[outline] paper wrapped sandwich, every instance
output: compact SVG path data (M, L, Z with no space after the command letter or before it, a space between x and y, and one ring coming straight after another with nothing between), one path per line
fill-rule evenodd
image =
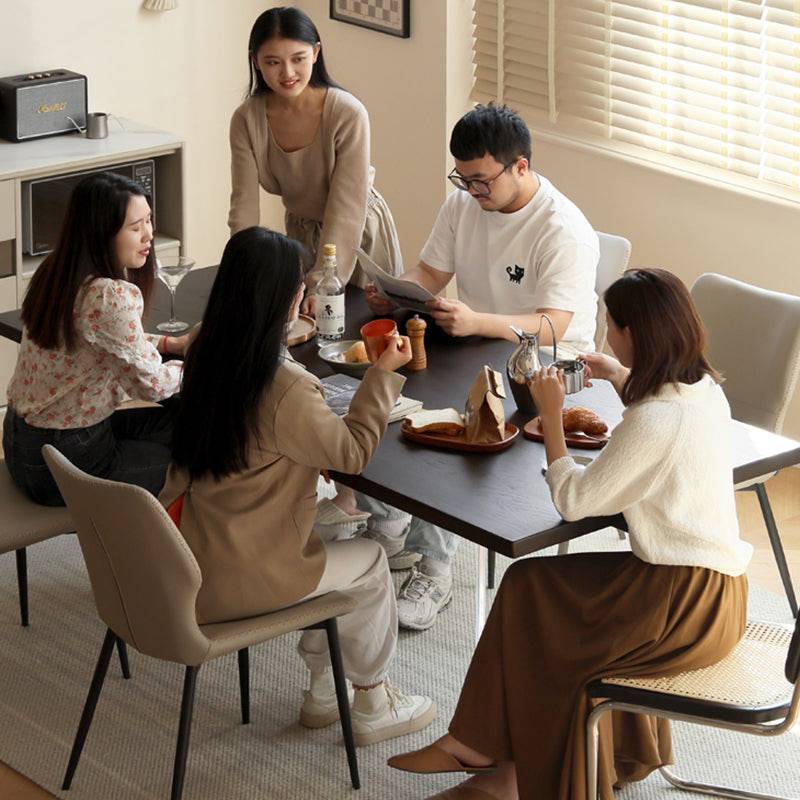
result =
M505 439L505 414L502 400L506 397L502 374L484 365L473 383L468 396L465 412L466 438L470 443L495 443Z
M502 375L489 367L484 365L473 384L468 395L464 416L453 408L422 410L406 417L407 425L416 433L432 433L451 436L462 436L467 443L495 443L505 439L505 418L502 399L506 397Z

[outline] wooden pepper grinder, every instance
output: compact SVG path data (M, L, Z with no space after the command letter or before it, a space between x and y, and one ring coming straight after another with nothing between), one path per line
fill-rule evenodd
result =
M425 330L427 326L425 320L421 319L418 314L406 322L406 331L411 341L412 357L407 368L413 371L418 371L426 369L427 365L427 360L424 341Z

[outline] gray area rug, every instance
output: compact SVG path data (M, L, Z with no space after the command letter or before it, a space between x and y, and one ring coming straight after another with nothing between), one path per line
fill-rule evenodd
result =
M31 626L26 630L19 627L14 557L0 556L0 758L60 797L76 800L162 800L168 798L183 674L182 668L131 653L132 681L122 681L115 655L71 792L58 789L104 632L96 614L76 537L68 536L29 548ZM429 694L439 703L439 718L427 732L358 750L363 789L357 793L351 789L338 725L319 731L303 730L296 722L306 672L295 652L296 634L253 649L252 656L252 723L240 726L236 661L233 655L211 663L200 671L184 798L188 800L305 800L311 798L422 798L456 782L450 778L422 778L395 772L384 765L388 755L426 744L446 730L473 647L473 601L477 547L465 542L458 555L454 601L430 632L401 634L393 679L401 688ZM699 779L727 781L730 785L783 794L800 793L800 729L772 741L691 726L675 725L675 748L681 770ZM657 774L619 793L621 800L693 797L670 788ZM789 622L785 599L756 589L751 592L751 617ZM614 532L601 532L581 540L572 549L623 549ZM499 572L508 563L498 557Z

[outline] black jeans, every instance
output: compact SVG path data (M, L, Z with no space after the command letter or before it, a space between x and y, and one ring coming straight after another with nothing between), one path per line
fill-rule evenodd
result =
M41 454L43 444L51 444L74 465L90 475L138 485L157 495L163 486L170 459L173 421L178 398L171 398L156 407L119 410L101 422L85 428L67 429L49 429L30 426L8 406L3 427L3 446L6 464L12 479L34 502L49 506L64 506L64 501Z

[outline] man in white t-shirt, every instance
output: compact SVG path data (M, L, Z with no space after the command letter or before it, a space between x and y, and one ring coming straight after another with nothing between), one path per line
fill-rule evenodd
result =
M429 303L435 323L452 336L476 335L517 341L510 325L536 332L544 312L552 319L559 347L576 352L593 350L597 304L594 288L599 251L598 237L580 210L547 180L530 169L531 137L525 122L506 106L478 106L456 123L449 145L456 166L447 178L461 191L452 192L443 204L417 266L400 277L417 282L438 295L456 275L459 300L439 297ZM403 628L428 629L452 597L451 561L460 540L453 534L365 496L357 495L359 509L371 512L367 534L385 545L391 568L413 568L398 596L398 617ZM368 285L367 290L369 306L377 315L391 312L393 306ZM541 342L552 343L548 326L542 326Z

